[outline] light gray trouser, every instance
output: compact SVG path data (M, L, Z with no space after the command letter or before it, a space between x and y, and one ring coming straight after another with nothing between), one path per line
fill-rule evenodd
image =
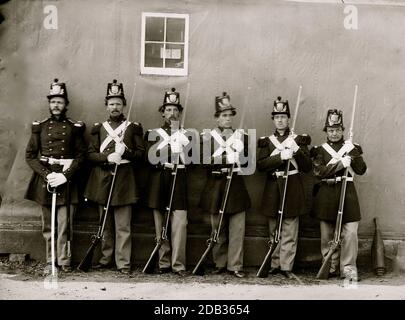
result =
M284 271L292 271L294 263L297 247L298 239L299 221L299 217L295 217L291 218L283 218L281 229L280 241L275 250L272 256L271 267L274 268L279 268ZM276 226L277 219L270 217L269 220L269 229L270 239L273 239Z
M225 214L218 239L218 241L213 248L213 259L217 268L226 268L230 271L240 271L243 269L244 247L245 225L245 211L233 214ZM219 214L211 215L211 222L212 230L216 230L219 222Z
M115 260L117 269L130 268L131 266L131 250L132 246L131 231L132 205L127 205L125 206L116 206L110 207L107 217L103 237L101 243L101 250L102 256L98 263L105 264L111 264L113 259L113 254L115 250ZM104 206L99 206L99 212L101 218L104 210ZM115 242L114 239L114 230L115 232Z
M68 254L67 237L68 225L67 210L67 206L56 206L55 227L55 242L57 246L55 253L58 266L69 266L71 263L71 258ZM42 233L44 238L46 242L46 259L47 263L52 263L51 250L51 206L42 206ZM73 238L73 216L75 207L72 204L70 207L70 234L72 240Z
M187 225L188 223L186 210L174 210L170 216L169 228L170 232L168 236L169 241L163 241L159 253L159 268L172 268L172 271L177 272L182 270L186 270L186 252L187 230ZM159 210L153 210L156 237L159 241L161 238L165 217Z
M351 222L342 224L341 239L341 243L340 250L337 250L332 256L330 272L340 271L341 275L344 275L348 272L353 271L357 272L356 262L358 251L358 237L357 233L359 222ZM325 257L329 250L329 242L333 240L335 227L335 223L324 221L320 221L321 241L321 252L323 257Z

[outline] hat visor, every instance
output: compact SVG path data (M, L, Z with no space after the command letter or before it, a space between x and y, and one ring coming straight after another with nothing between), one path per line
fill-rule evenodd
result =
M164 103L163 105L159 107L159 112L164 112L165 107L168 106L174 106L178 108L179 112L182 112L183 108L181 104L168 103Z
M341 124L336 124L334 125L325 125L323 129L323 131L325 131L326 133L327 128L340 128L338 127L342 128L343 131L345 129L343 125Z
M220 110L218 110L216 111L214 116L216 117L220 115L222 113L226 111L230 110L232 111L232 115L235 116L237 114L236 109L232 106L228 106L230 107L226 107Z
M50 99L54 97L61 97L66 99L64 100L68 100L67 96L63 94L54 94L52 95L47 95L47 98Z

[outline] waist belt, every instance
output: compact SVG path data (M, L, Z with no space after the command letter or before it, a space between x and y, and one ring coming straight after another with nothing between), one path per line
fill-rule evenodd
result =
M74 159L58 159L50 157L42 156L40 157L40 161L47 163L51 165L58 165L63 166L63 171L67 170L71 165Z
M169 169L173 169L174 168L174 164L170 163L164 163L164 168L167 169L165 168ZM183 164L178 164L177 167L179 169L185 169L185 165Z
M335 184L342 181L344 179L341 177L337 177L335 178L323 179L320 181L325 182L328 184ZM353 181L353 177L348 177L347 176L346 181L351 182Z
M285 174L284 173L283 171L277 171L272 174L275 175L277 177L281 177ZM299 171L295 169L295 170L288 171L288 175L293 175L299 173Z
M215 170L211 171L213 175L214 174L218 174L229 173L231 168L222 168L219 170ZM239 172L242 170L239 168L234 168L232 172Z

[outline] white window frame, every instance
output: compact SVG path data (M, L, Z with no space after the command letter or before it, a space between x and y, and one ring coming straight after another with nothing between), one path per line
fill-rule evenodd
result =
M141 74L178 76L188 76L188 61L189 39L189 14L162 13L143 12L142 15L141 38L141 57L140 66ZM164 53L166 49L166 44L184 44L184 64L183 68L166 68L165 66L161 68L151 67L145 67L145 44L147 43L162 43L159 41L148 41L145 43L146 19L148 17L176 18L185 19L185 26L184 43L174 42L176 43L166 42L166 18L165 20L164 39L163 43Z

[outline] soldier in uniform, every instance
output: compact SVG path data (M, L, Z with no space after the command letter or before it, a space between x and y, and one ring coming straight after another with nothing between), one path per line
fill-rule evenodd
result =
M237 112L230 102L230 97L225 91L222 96L215 97L215 117L218 124L213 130L202 133L203 153L203 163L207 170L207 180L200 199L200 207L205 211L210 213L212 232L218 228L219 220L219 212L229 171L235 162L234 169L222 225L219 236L218 241L213 248L213 259L216 267L212 274L220 274L227 271L240 279L246 276L243 270L245 223L246 210L250 208L251 202L243 177L237 173L241 171L240 159L242 154L248 157L248 138L246 134L240 134L232 128L232 121ZM235 139L228 150L223 147L227 139ZM203 148L206 143L211 144L211 148Z
M168 237L170 241L162 241L162 245L159 251L159 274L173 272L182 277L186 276L186 251L187 229L188 220L187 217L188 201L187 186L187 176L185 156L185 147L190 141L190 133L179 127L179 121L183 108L180 102L180 95L173 87L170 91L165 92L162 106L159 107L159 111L162 115L164 121L162 127L148 130L145 135L145 139L147 146L147 160L150 166L150 172L149 183L146 192L145 201L147 206L153 209L156 237L157 241L161 241L162 232L165 221L165 212L170 200L170 188L172 179L173 163L179 158L179 163L172 202ZM179 138L175 139L176 134Z
M90 174L85 191L85 198L98 204L99 213L101 218L109 197L113 176L116 165L117 169L103 237L101 247L102 256L98 264L92 267L96 269L109 268L113 265L114 252L116 268L122 273L129 274L131 267L131 249L132 245L131 234L132 205L138 202L140 193L139 186L135 178L134 166L144 158L143 128L140 123L127 121L123 113L126 105L123 84L114 79L112 83L108 83L105 100L108 116L107 120L102 123L95 123L92 128L88 153L88 158L94 165ZM115 225L115 240L114 237L114 229Z
M50 92L48 96L49 108L51 116L41 121L32 122L32 133L26 149L26 161L34 172L28 187L25 198L36 202L42 206L42 230L43 236L46 241L46 259L48 264L52 264L51 249L51 194L47 189L56 188L57 194L56 212L57 230L56 250L57 262L63 272L71 272L71 255L68 243L68 234L73 235L72 223L74 207L78 202L78 189L74 180L75 174L82 164L85 158L86 148L83 137L85 126L82 121L74 121L66 116L67 108L69 101L65 83L59 83L56 78L50 87ZM49 273L49 267L44 271Z
M258 155L257 166L260 171L267 172L267 177L262 200L262 211L268 218L270 238L273 239L275 230L280 202L283 175L285 170L287 161L291 159L288 175L287 191L286 191L280 241L272 256L270 274L282 273L287 279L292 277L292 271L296 253L298 240L299 221L299 217L305 213L305 203L303 183L299 173L311 171L312 165L308 147L312 139L306 134L298 135L291 135L289 126L290 112L288 100L284 101L279 96L273 105L272 118L276 130L271 136L261 137L258 142Z
M350 140L344 141L343 134L344 131L342 111L335 109L330 109L327 113L326 123L323 130L326 132L327 140L322 146L315 147L310 151L313 158L313 171L316 178L320 179L320 183L315 186L315 196L313 210L316 217L320 219L321 243L321 253L325 257L329 250L329 243L333 238L339 205L342 177L347 167L349 172L342 221L342 227L340 253L338 249L332 256L329 278L339 276L353 280L357 280L357 271L356 262L358 250L358 239L357 235L358 225L361 218L359 203L356 190L353 182L354 174L362 175L366 172L367 168L362 156L362 148L357 144L353 144Z

